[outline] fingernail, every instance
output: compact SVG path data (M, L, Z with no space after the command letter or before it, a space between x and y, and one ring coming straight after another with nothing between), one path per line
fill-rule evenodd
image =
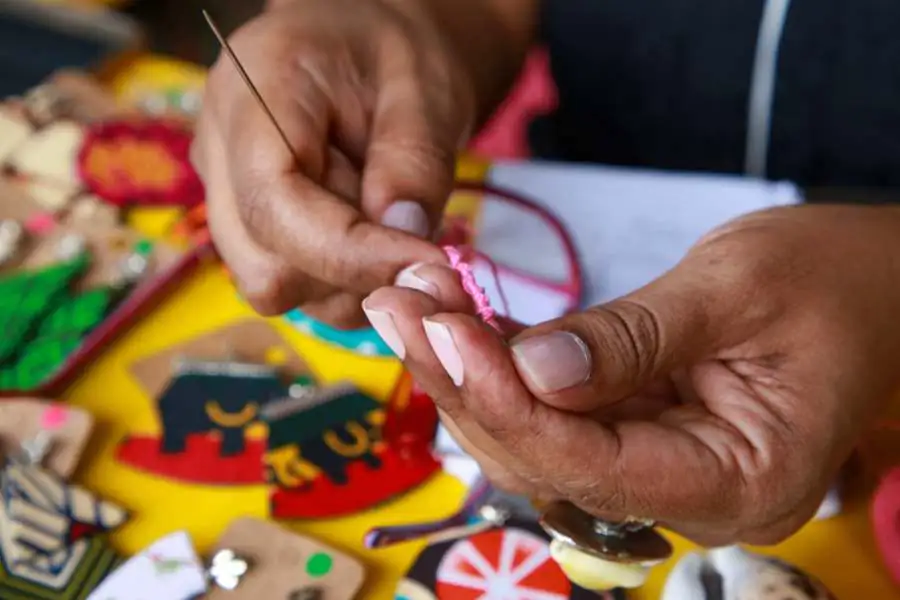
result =
M396 202L389 207L383 216L382 221L383 225L415 235L422 238L428 238L430 227L427 215L421 205L416 202L403 200Z
M432 297L437 298L438 294L437 286L431 282L419 276L416 272L423 263L417 263L405 269L399 273L395 281L395 286L403 287L420 291Z
M578 336L569 332L558 331L549 334L528 338L518 342L514 342L511 348L514 360L521 374L529 380L542 393L554 393L586 382L591 374L592 361L589 348Z
M392 317L389 313L370 309L363 303L363 310L372 326L382 339L401 360L405 358L405 346Z
M451 379L456 386L462 385L464 378L464 368L461 356L452 336L450 329L444 324L423 319L424 329L428 340L436 356Z

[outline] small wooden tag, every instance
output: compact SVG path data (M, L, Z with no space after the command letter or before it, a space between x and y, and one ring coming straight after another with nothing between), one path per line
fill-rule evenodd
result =
M4 455L21 451L22 443L31 439L42 429L42 422L50 409L60 412L54 418L62 416L63 420L57 423L51 433L52 444L44 463L47 468L65 479L71 476L77 466L93 427L93 419L88 412L76 408L31 398L12 398L0 400L0 452Z
M250 518L235 521L218 542L217 550L230 549L238 556L248 561L251 566L235 590L213 589L203 600L293 600L303 597L304 590L318 589L320 600L351 600L358 594L365 577L364 567L358 560L314 540L303 536L266 521Z

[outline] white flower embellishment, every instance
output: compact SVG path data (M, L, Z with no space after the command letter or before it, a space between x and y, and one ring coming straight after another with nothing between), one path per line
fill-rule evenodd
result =
M209 572L210 579L219 587L230 591L236 589L240 583L241 579L248 571L250 566L247 560L237 556L231 549L223 549L213 556Z

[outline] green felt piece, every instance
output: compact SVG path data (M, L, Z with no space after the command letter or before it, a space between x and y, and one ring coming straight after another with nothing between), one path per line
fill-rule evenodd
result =
M33 337L0 370L0 389L29 390L39 386L51 378L73 353L77 351L86 335L102 322L114 304L115 292L108 288L97 288L86 291L62 301L57 307L40 322Z
M85 272L90 260L89 254L85 253L75 259L35 271L17 272L0 280L0 330L3 334L0 338L0 363L7 361L33 333L44 316L54 309L58 301L65 296L72 281Z

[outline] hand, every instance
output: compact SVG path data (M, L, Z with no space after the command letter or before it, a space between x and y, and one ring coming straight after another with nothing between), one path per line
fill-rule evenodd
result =
M613 520L628 516L651 518L703 544L773 543L793 533L814 514L836 471L849 454L859 434L899 383L900 323L895 316L900 302L900 213L895 208L806 206L771 210L746 216L718 229L699 242L675 269L643 288L614 302L525 330L506 341L475 319L452 271L442 266L416 266L402 273L396 287L377 290L363 303L368 317L463 436L491 460L490 468L502 467L500 483L516 492L568 499L592 514Z
M277 314L297 306L336 325L353 326L362 295L393 280L398 270L414 261L441 259L440 250L426 241L436 229L453 181L455 153L474 122L473 85L433 21L414 1L309 0L281 2L231 36L231 45L294 148L296 160L225 54L210 71L192 157L207 187L210 233L244 296L262 314Z

